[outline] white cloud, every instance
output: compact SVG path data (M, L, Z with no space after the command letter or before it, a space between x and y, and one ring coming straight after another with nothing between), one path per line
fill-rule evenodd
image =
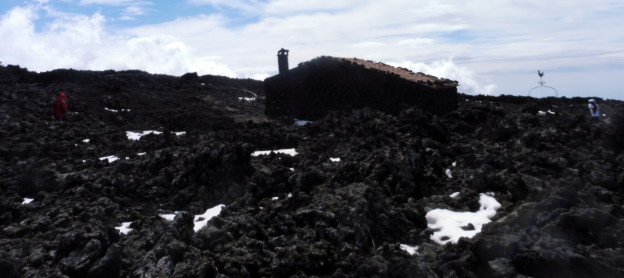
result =
M457 65L451 58L448 59L435 61L429 64L409 62L389 63L390 65L407 68L415 72L421 72L439 77L445 78L458 81L459 83L458 91L473 94L484 94L488 95L493 93L493 92L497 85L491 84L482 85L475 73L465 67Z
M365 2L361 0L347 0L343 1L327 0L305 1L307 0L276 0L274 1L269 1L266 5L264 11L268 14L289 14L301 12L322 11L343 10L350 9Z
M105 31L104 25L106 21L104 17L97 13L91 16L74 15L74 16L65 15L54 20L45 30L37 31L33 22L37 19L37 9L30 7L13 9L3 16L0 22L0 35L4 41L0 46L0 60L7 64L17 63L32 70L43 71L59 68L67 68L101 70L110 69L139 69L151 72L178 75L191 71L195 71L205 74L212 74L229 76L234 77L235 73L230 67L211 58L198 56L193 49L184 42L171 35L154 33L150 35L136 36L125 34L112 34Z
M402 46L406 46L412 48L420 47L425 46L430 46L435 43L435 40L430 38L409 38L407 39L401 40L397 42L397 45Z
M126 16L137 16L146 14L147 10L147 8L140 6L134 5L136 6L130 6L125 8L123 12L123 15Z
M98 5L117 6L124 7L118 19L123 20L135 20L137 16L141 16L147 14L150 10L148 7L153 5L153 2L144 0L80 0L79 5Z
M128 0L80 0L79 4L86 5L91 5L95 4L102 5L106 5L119 6L128 5L139 2L144 2L146 1Z
M44 8L52 22L45 26L35 25L44 6L53 6L52 1L39 0L38 7L23 7L5 12L0 23L0 35L4 41L0 48L0 61L20 64L32 69L45 70L61 67L98 69L113 68L137 68L159 73L180 74L190 71L206 74L261 78L277 73L276 51L282 47L290 49L290 67L322 55L363 58L401 66L460 81L460 91L492 94L520 92L534 86L533 73L538 69L549 72L549 85L565 79L572 91L587 87L593 81L570 74L570 68L577 72L594 73L598 68L604 76L600 80L618 79L624 59L620 27L623 23L624 1L602 0L579 3L573 1L555 0L549 2L506 0L492 2L449 0L391 0L385 1L363 0L323 0L315 1L293 0L186 0L195 5L210 5L217 9L201 7L196 13L171 21L125 29L109 30L116 18L95 13L91 15L72 15ZM86 7L97 5L119 6L126 10L120 17L137 22L159 8L158 3L139 0L79 0ZM615 95L619 85L612 84L610 91ZM575 95L589 93L585 90Z
M353 44L352 46L356 48L375 48L384 46L385 44L377 42L369 41L367 42L362 42Z
M188 3L195 5L209 5L215 7L226 7L231 8L238 9L242 11L253 12L257 12L259 7L263 5L262 2L257 1L253 0L252 1L246 0L187 0Z

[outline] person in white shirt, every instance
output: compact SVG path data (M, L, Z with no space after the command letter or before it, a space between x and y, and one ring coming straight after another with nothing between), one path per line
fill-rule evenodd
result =
M599 107L594 99L589 99L588 104L589 110L590 108L590 113L592 117L599 117L601 116Z

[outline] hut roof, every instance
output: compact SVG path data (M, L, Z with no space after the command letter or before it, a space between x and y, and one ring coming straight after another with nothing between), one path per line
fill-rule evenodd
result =
M413 82L426 84L432 87L439 87L458 86L458 82L444 78L440 78L420 72L414 72L406 68L392 66L381 62L377 62L356 58L344 58L328 56L323 56L319 58L326 58L333 59L358 65L363 67L397 75L402 78Z

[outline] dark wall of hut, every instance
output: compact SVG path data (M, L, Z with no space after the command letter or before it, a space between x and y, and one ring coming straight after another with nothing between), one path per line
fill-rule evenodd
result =
M309 120L314 120L326 115L329 111L368 107L388 113L395 114L408 107L417 107L424 110L436 113L444 113L457 108L457 90L455 86L445 86L433 87L437 84L428 85L405 80L397 75L374 69L369 69L357 64L328 57L322 57L301 64L296 68L269 78L265 80L266 106L265 114L270 117L287 116Z

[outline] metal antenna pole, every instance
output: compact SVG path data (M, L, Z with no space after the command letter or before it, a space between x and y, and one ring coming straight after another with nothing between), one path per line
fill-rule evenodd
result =
M554 88L550 86L545 86L546 82L544 80L543 82L543 77L544 73L539 70L538 69L538 74L540 78L540 80L538 83L539 86L533 88L528 91L528 96L530 97L532 91L538 88L547 88L551 89L555 92L555 96L558 97L558 91Z

